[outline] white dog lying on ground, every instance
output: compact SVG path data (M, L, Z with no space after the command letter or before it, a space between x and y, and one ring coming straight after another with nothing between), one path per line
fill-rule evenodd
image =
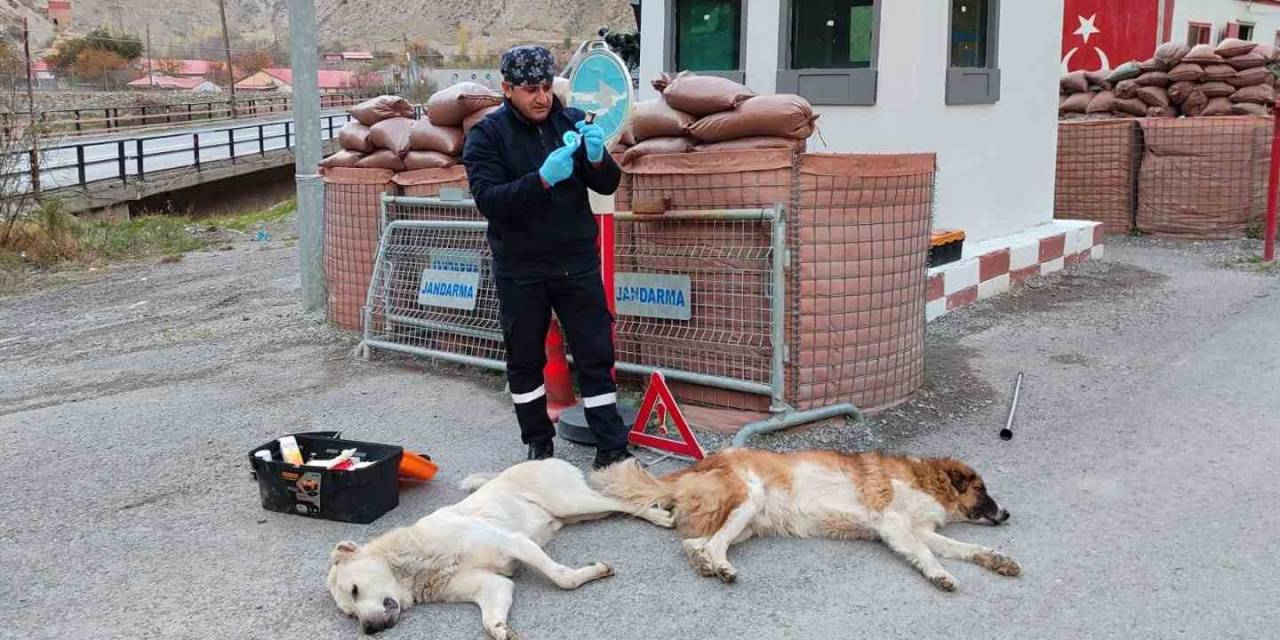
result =
M403 610L414 604L433 602L474 602L480 607L485 631L496 640L517 640L507 621L514 588L510 576L520 563L533 567L563 589L574 589L588 582L613 575L610 566L599 562L575 570L555 562L541 548L563 524L602 518L616 512L634 514L658 526L670 528L675 523L670 512L654 506L636 510L589 487L581 470L562 460L548 459L518 464L497 475L476 474L461 481L462 489L475 492L458 504L441 508L410 526L393 529L362 546L350 541L339 542L333 551L327 584L340 611L357 618L364 633L373 633L396 625Z

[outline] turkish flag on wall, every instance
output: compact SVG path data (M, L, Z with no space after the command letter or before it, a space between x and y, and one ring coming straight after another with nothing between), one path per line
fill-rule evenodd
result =
M1157 45L1159 0L1065 0L1062 57L1063 71L1092 70L1117 67L1130 60L1146 61L1152 56Z

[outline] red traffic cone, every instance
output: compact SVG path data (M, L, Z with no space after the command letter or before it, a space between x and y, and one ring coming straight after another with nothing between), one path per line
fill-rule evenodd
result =
M548 415L553 422L557 421L561 413L577 404L577 400L573 387L569 365L565 353L565 344L559 328L557 319L552 317L545 345L546 361L544 368L544 382L546 391Z

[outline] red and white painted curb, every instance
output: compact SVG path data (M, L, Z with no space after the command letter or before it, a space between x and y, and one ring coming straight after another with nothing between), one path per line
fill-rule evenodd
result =
M1102 258L1104 233L1102 223L1089 221L1057 220L1018 233L964 245L962 259L928 270L926 318L931 321L957 308L1003 293L1033 277L1049 274L1091 258Z

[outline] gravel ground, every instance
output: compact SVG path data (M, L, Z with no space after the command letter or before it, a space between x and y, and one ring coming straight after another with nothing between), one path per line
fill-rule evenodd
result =
M964 563L946 562L962 583L956 594L941 594L880 544L758 539L733 550L740 582L730 586L698 578L686 564L673 534L621 517L566 529L547 547L567 565L608 560L619 575L566 593L529 571L519 575L511 624L528 638L809 638L822 636L1040 638L1264 638L1280 623L1272 587L1280 553L1274 464L1280 449L1273 416L1279 407L1280 280L1243 259L1258 243L1169 243L1123 237L1107 244L1107 257L1034 282L1025 289L950 314L928 327L926 388L914 400L859 424L835 424L759 437L752 444L776 449L881 447L923 455L957 455L973 464L1014 519L1004 528L952 526L950 536L1004 549L1025 566L1022 578L1004 579ZM323 586L329 550L338 539L366 539L463 497L453 484L471 472L501 469L523 455L501 379L488 374L394 357L352 360L353 338L299 312L295 248L275 240L263 246L239 240L232 250L195 253L178 263L114 267L38 293L0 300L0 451L7 462L0 474L0 620L0 638L204 638L355 637L355 625L337 612ZM402 490L400 506L370 526L318 521L263 511L247 470L247 451L285 432L319 429L426 450L443 466L435 482ZM386 638L483 638L474 606L414 608ZM1014 376L1026 374L1012 442L998 440ZM591 451L562 443L559 455L586 468ZM722 440L703 432L711 448Z

